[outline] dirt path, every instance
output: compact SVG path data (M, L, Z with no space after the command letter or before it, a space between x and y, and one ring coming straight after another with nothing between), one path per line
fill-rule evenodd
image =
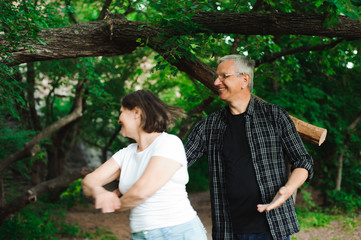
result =
M68 212L67 221L71 223L78 223L81 227L89 232L93 232L100 228L104 228L110 231L121 240L125 240L130 239L129 219L128 221L129 212L119 213L104 214L92 208L85 208L77 207ZM348 231L344 228L344 224L339 222L334 222L329 227L315 229L308 231L302 231L294 235L292 239L303 240L361 240L361 225L354 231ZM202 192L198 193L191 193L189 196L192 205L197 212L204 225L207 230L208 239L211 240L211 214L210 207L209 192Z

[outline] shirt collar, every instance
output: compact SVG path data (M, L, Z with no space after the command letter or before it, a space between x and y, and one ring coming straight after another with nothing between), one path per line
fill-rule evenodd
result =
M246 114L252 116L253 116L254 112L255 104L255 98L253 94L251 94L251 96L250 101L246 110Z
M249 103L246 110L245 114L251 116L253 116L255 107L255 101L256 97L252 94L251 95L250 101ZM230 107L227 106L221 109L221 116L224 121L225 121L226 117L226 111L229 111L226 109Z

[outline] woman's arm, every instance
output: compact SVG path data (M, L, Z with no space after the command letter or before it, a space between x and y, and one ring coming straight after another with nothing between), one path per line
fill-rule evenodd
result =
M92 196L95 200L95 208L100 209L104 212L113 212L115 210L120 208L120 203L119 198L116 193L106 190L103 186L108 183L109 183L120 177L120 170L119 166L113 158L111 158L94 171L86 176L82 182L82 187L83 191L86 196Z
M172 177L182 166L181 164L174 160L163 157L153 156L150 160L148 165L142 175L132 187L120 198L121 206L119 211L124 211L128 209L132 208L140 204L155 193L169 181Z

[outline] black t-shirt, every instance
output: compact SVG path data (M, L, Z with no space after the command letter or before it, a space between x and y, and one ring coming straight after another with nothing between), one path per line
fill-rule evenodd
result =
M225 165L227 194L230 207L230 211L233 229L233 232L237 234L248 233L270 232L265 213L259 213L257 210L257 204L261 204L261 199L260 190L256 180L255 171L252 162L250 148L247 139L245 128L245 113L237 115L232 115L229 109L226 112L227 128L224 136L223 149L223 160Z

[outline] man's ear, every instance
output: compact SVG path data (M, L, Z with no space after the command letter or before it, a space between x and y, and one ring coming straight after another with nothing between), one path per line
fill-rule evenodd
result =
M242 88L244 88L248 87L248 86L250 79L250 75L246 73L244 75L243 73L242 80Z

